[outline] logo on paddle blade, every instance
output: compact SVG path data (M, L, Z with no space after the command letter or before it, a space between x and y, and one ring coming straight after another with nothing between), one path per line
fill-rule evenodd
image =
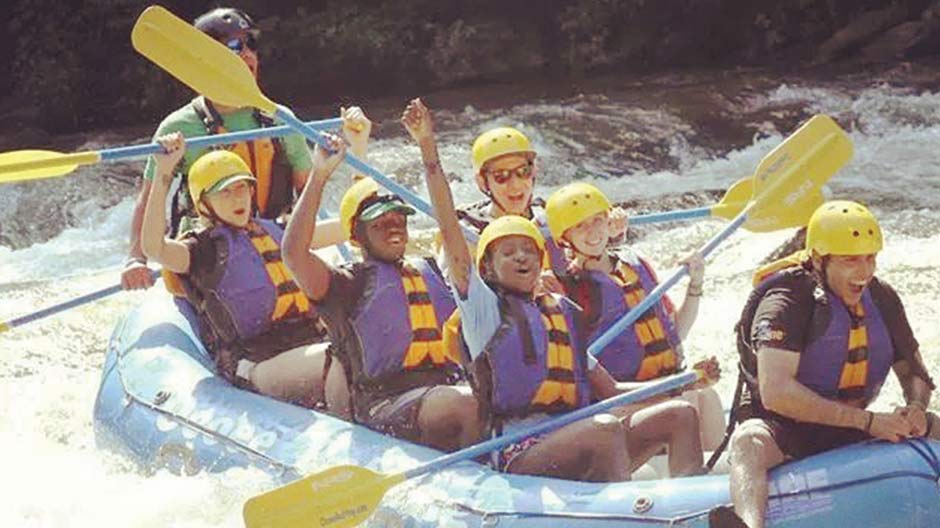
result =
M789 207L793 207L809 193L813 188L813 183L808 179L802 182L794 191L790 193L783 199L783 203Z
M368 512L368 507L365 505L361 505L357 507L344 510L328 517L320 517L320 526L328 526L362 514Z
M763 183L782 167L790 161L791 157L789 153L785 152L781 157L775 160L759 174L757 176L758 180Z

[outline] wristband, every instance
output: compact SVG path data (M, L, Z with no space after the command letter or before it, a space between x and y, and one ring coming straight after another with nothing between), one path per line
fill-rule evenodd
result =
M687 290L687 296L694 297L701 297L703 294L703 285L699 284L698 286L690 284Z
M130 257L125 261L124 266L125 268L129 267L134 264L139 264L145 266L147 265L147 259L140 257Z
M870 434L871 425L872 425L874 418L874 413L870 411L866 411L868 414L868 420L864 430L865 433Z

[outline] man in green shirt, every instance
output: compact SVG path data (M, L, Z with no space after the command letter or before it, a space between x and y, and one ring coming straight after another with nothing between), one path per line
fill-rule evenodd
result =
M312 166L311 157L303 136L295 134L275 139L262 139L224 146L240 155L252 169L258 180L254 206L257 214L264 218L277 218L289 210L296 192L302 190ZM166 117L157 128L154 138L180 131L186 138L252 129L279 124L252 108L227 107L199 96ZM246 13L232 8L217 8L198 17L194 23L196 27L237 53L257 78L259 69L258 42L260 31ZM126 289L146 289L153 285L153 280L140 246L140 234L143 215L154 174L154 162L151 156L145 167L142 184L132 218L129 255L122 273L122 286ZM190 148L176 168L175 186L178 190L169 205L170 230L172 235L186 228L190 217L196 217L186 191L185 177L192 163L205 152L205 148ZM326 245L342 237L338 221L327 222L327 231L321 231L321 244Z

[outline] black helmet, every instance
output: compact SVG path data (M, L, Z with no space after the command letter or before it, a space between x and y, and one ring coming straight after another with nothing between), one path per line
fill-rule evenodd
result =
M212 10L198 17L194 22L194 26L216 40L223 41L234 38L238 38L249 35L255 38L259 37L260 31L250 16L243 11L233 8L220 8Z

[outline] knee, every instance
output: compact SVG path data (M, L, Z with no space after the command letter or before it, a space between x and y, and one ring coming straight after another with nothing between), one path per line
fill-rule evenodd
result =
M671 401L661 410L664 414L663 418L675 426L670 429L682 435L688 434L693 431L697 434L699 427L699 413L696 406L686 401Z
M479 410L478 402L469 388L461 387L438 387L431 391L427 396L420 413L420 424L423 430L452 430L456 428L475 427L478 422Z
M607 468L619 468L624 467L628 457L626 445L626 428L618 417L608 414L602 414L591 418L591 424L588 434L580 435L581 445L586 450L582 456L587 455L594 465Z
M757 465L766 469L770 465L767 463L769 452L776 444L773 438L765 428L745 422L736 429L730 440L730 455L732 464L747 464L752 466Z
M592 427L596 432L595 434L613 438L622 438L625 433L625 427L620 419L613 414L599 414L591 418L592 422Z
M601 451L605 453L610 452L611 446L616 446L621 444L625 445L626 433L626 428L618 417L610 414L600 414L590 418L590 426L583 432L585 433L577 436L581 441L581 445L597 451Z

